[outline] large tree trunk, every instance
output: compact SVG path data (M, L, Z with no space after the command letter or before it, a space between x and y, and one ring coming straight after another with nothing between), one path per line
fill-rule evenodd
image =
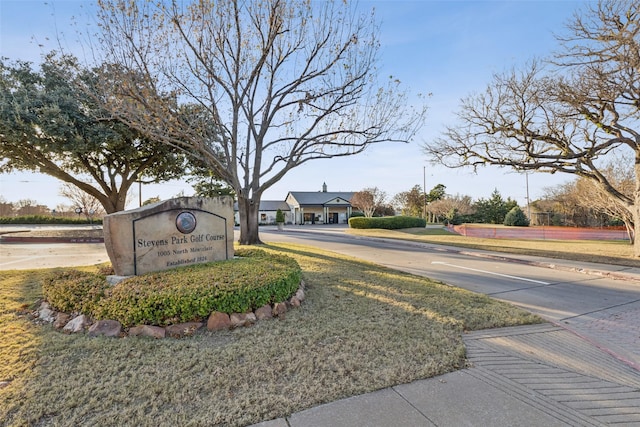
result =
M630 236L630 240L634 247L634 257L640 257L640 239L638 239L638 234L640 231L640 150L636 150L635 155L634 167L635 181L633 196L633 205L628 207L631 212L631 216L633 219L633 225L632 236ZM625 221L625 225L627 225L627 221Z
M240 229L240 234L239 243L242 245L249 245L260 244L262 243L259 237L258 223L259 205L260 205L259 200L250 199L239 195L238 198L238 202Z
M637 238L640 232L640 191L636 190L634 200L636 201L632 207L631 205L633 222L633 227L630 234L630 241L634 248L634 257L640 257L640 239ZM625 226L629 229L627 225L627 221L625 221Z
M124 211L126 207L127 195L130 186L120 188L120 189L108 194L104 194L87 184L88 185L79 188L97 199L101 204L105 210L106 213L109 214Z
M640 241L637 237L640 232L640 208L639 201L636 201L635 205L632 207L633 211L633 227L630 231L625 220L625 225L627 228L631 244L633 245L635 257L640 257Z

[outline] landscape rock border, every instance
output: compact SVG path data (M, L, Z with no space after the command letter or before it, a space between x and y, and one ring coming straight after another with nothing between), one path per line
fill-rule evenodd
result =
M306 284L301 280L298 290L286 301L266 305L246 313L235 313L211 312L206 322L188 322L169 325L165 327L141 324L125 329L119 321L106 319L94 321L87 316L79 313L73 314L55 311L46 300L40 303L39 308L30 314L35 322L41 324L51 324L55 329L68 334L86 333L90 337L102 336L107 337L148 337L159 339L168 337L173 338L182 338L192 336L199 330L204 327L213 332L251 326L258 321L276 318L283 320L287 311L293 308L300 307L305 298Z

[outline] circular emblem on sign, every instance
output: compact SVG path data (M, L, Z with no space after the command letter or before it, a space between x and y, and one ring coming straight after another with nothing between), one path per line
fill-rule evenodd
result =
M192 232L196 227L196 218L193 213L189 212L182 212L176 216L176 226L179 231L184 234L188 234Z

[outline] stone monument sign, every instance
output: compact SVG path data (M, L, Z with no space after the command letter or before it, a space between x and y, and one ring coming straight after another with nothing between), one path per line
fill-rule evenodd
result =
M232 198L227 196L216 198L184 197L160 202L135 209L116 213L105 216L103 224L105 245L116 274L120 276L138 275L150 272L169 269L174 267L233 258L233 227L234 223Z

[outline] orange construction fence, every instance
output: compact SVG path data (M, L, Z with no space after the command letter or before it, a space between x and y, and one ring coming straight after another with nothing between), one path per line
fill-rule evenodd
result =
M504 227L478 226L470 224L465 224L461 225L449 226L453 231L464 236L486 238L523 239L554 240L629 240L626 230L620 227L600 228L580 228L570 227L548 226L512 227Z

